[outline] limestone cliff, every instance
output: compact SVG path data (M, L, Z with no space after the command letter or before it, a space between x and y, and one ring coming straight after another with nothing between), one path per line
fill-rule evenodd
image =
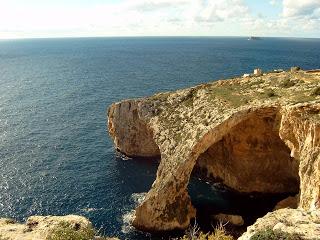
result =
M7 240L42 240L65 239L77 239L90 240L94 238L96 232L93 228L91 222L84 217L75 215L69 215L65 216L32 216L28 218L25 224L21 223L18 223L12 219L0 218L0 239ZM108 240L118 240L115 238L105 238L95 237L95 239Z
M177 228L186 228L196 212L191 203L187 188L190 176L194 166L204 169L209 176L240 192L280 193L285 192L299 193L299 207L308 210L320 209L320 72L316 71L294 71L288 72L279 72L207 83L192 88L159 94L141 99L127 100L111 105L108 112L109 131L117 149L130 156L162 156L156 179L142 204L136 210L134 224L137 228L147 230L169 230Z
M253 236L259 232L265 231L269 229L273 231L280 231L291 235L292 236L297 236L294 238L281 238L284 239L292 239L311 240L315 240L320 239L320 211L312 211L306 212L301 209L282 209L267 214L266 216L257 220L256 223L249 227L248 227L247 231L237 240L250 240L252 236ZM265 238L259 238L262 239L267 239Z

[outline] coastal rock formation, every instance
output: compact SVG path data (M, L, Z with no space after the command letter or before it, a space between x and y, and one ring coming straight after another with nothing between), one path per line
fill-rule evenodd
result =
M308 210L320 209L320 73L298 70L286 72L274 72L256 76L211 82L187 89L164 93L141 99L123 101L112 105L108 112L109 131L117 149L130 156L161 156L161 160L157 173L156 179L144 200L137 208L133 225L142 230L161 230L184 229L189 225L190 219L195 217L196 211L191 203L187 188L192 170L196 167L205 171L208 176L239 192L284 193L299 194L299 207Z
M60 230L62 224L70 226L73 231L78 232L90 233L94 234L94 231L91 222L84 217L80 216L72 215L65 216L32 216L28 218L25 224L18 223L12 219L0 218L0 239L9 240L46 240L51 239L50 236L54 231L58 230L59 233L64 234L71 234L70 230L64 232ZM60 236L59 234L60 238L52 238L55 239L68 239L71 237L66 235ZM117 240L114 238L103 238L103 240ZM75 237L75 234L71 235ZM82 239L87 239L83 237ZM65 238L61 237L65 236Z
M320 239L320 211L315 211L307 212L301 209L282 209L269 213L262 218L259 218L256 223L249 227L248 227L247 231L237 240L250 240L252 236L253 236L259 232L263 232L267 230L276 231L280 231L283 233L288 234L292 236L297 236L294 238L285 238L290 239L313 240Z
M13 219L0 219L0 235L3 239L22 240L32 240L34 239L45 240L52 229L54 229L59 223L63 222L67 222L74 225L77 225L79 229L83 228L87 228L91 227L91 223L85 218L80 216L70 215L64 217L54 216L49 216L45 217L41 216L33 216L28 218L25 224L16 223Z
M109 132L113 139L116 147L119 151L124 153L128 156L151 157L156 157L160 156L160 152L158 147L155 143L153 139L153 133L146 123L140 119L141 110L139 105L139 101L129 101L127 102L123 102L123 104L115 104L110 107L108 112L109 120Z

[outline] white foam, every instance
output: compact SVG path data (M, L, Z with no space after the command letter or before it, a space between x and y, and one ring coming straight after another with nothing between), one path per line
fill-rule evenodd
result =
M143 193L134 193L131 195L131 199L134 201L135 205L139 205L143 202L145 198L147 193L145 192L141 192Z
M90 207L81 209L81 211L86 212L86 213L98 211L103 210L103 208L88 208Z
M135 214L135 210L131 210L131 211L125 213L122 217L123 224L121 228L121 232L125 234L126 234L134 230L134 226L133 228L132 223L134 219Z
M133 159L125 155L118 151L116 151L116 156L120 158L125 161L129 160Z
M135 229L132 225L135 215L135 210L129 210L129 211L124 213L122 216L122 221L123 223L121 228L121 232L125 234L135 230ZM131 199L133 202L135 207L141 204L145 198L145 197L147 193L145 192L141 192L143 193L134 193L131 195Z

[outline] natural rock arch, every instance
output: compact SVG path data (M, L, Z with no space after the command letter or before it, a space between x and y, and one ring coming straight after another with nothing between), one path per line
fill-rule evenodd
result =
M283 193L297 193L299 189L299 182L298 169L299 161L290 156L290 150L280 138L279 133L280 116L278 116L278 109L274 108L262 108L249 114L244 120L233 127L218 141L214 143L203 153L198 157L196 166L207 173L207 177L215 179L221 182L231 188L241 192Z
M253 118L261 116L260 121L264 119L271 119L274 124L279 126L277 131L283 142L287 144L291 151L291 155L294 159L289 156L288 149L285 151L286 146L282 145L280 148L285 156L285 161L277 167L278 172L284 173L285 182L278 188L274 188L270 183L271 179L265 183L260 188L256 189L254 184L244 190L247 192L256 191L277 192L286 191L286 187L291 186L288 191L295 191L299 185L297 173L298 162L294 162L301 158L301 154L296 154L298 152L303 154L303 158L307 161L319 162L319 146L319 141L317 131L319 131L319 126L302 120L295 108L265 107L254 109L248 109L237 112L205 134L189 152L188 157L183 159L176 159L177 164L171 165L172 169L168 169L168 163L170 156L165 156L162 160L157 173L157 178L143 203L136 210L136 217L133 223L137 228L148 230L168 230L187 227L191 219L195 217L195 210L191 204L190 198L187 191L187 187L192 170L194 167L198 158L213 145L222 140L233 128L246 122ZM315 206L319 200L319 177L313 176L303 174L308 170L300 168L301 183L305 185L305 190L300 193L304 200L300 200L300 206L307 209ZM282 168L289 162L291 170L284 172ZM278 180L279 184L283 180L282 175ZM316 179L316 183L310 183ZM312 138L317 135L317 139ZM273 143L278 143L278 139ZM176 151L181 150L177 147ZM182 153L181 158L185 157ZM295 140L299 137L299 141ZM310 195L315 196L310 198Z
M212 82L173 92L161 93L146 98L119 102L111 105L108 113L109 131L117 149L127 155L151 157L162 155L156 179L142 204L137 208L133 225L144 230L171 230L177 228L186 228L196 212L191 203L187 188L191 173L196 164L205 168L215 177L220 179L227 185L239 191L247 192L256 191L270 192L295 191L299 185L299 207L307 210L320 209L320 100L318 92L320 77L317 71L292 71L288 72L272 73ZM278 172L275 178L270 177L272 171ZM259 173L255 173L256 165L261 168ZM259 124L262 128L255 129L254 124ZM254 174L258 177L254 180L249 178ZM265 146L267 152L258 148ZM237 174L237 169L241 169L241 174ZM296 174L299 165L299 178ZM270 184L271 180L278 184ZM250 155L254 149L254 156Z
M272 128L274 132L268 138L278 137L275 141L271 141L270 150L267 156L274 157L274 149L279 150L285 161L278 165L273 164L277 161L272 161L264 166L268 170L276 169L282 175L274 180L281 184L276 188L268 181L268 173L260 178L260 184L252 180L248 186L242 186L249 178L241 177L240 181L232 174L215 176L222 179L226 185L245 192L255 191L280 192L289 187L289 191L294 191L298 186L296 173L297 165L299 165L300 186L299 197L300 195L299 206L307 210L320 208L320 127L316 118L320 110L320 103L285 106L274 105L247 107L226 112L223 117L208 123L206 127L198 127L191 136L175 140L167 130L164 140L161 134L165 128L152 120L152 115L148 115L149 106L138 100L129 100L113 105L109 110L109 130L118 149L128 155L152 157L161 155L161 161L157 173L156 179L142 204L137 208L133 225L140 229L147 230L170 230L178 228L182 229L188 226L191 219L195 217L196 212L191 202L187 189L191 173L199 158L212 146L217 146L231 137L245 131L254 123L253 119L257 119L260 123L266 121L266 130L255 132L263 136ZM288 163L291 170L283 169ZM254 168L247 172L252 173ZM291 151L290 157L287 151ZM298 160L296 166L294 160ZM240 125L240 129L235 128ZM189 130L185 130L187 135Z

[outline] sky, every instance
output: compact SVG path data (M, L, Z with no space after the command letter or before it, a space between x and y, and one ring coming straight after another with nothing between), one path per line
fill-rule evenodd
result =
M0 0L0 39L21 38L79 37L122 36L236 36L313 37L320 38L320 0Z

